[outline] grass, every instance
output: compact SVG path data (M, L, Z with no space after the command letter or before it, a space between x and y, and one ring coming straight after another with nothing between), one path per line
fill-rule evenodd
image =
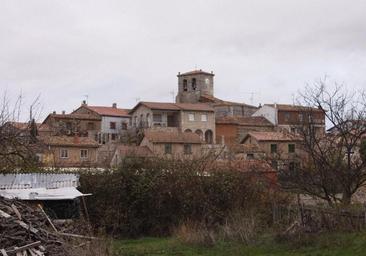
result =
M171 255L184 256L192 255L209 256L214 255L234 256L238 255L243 256L268 256L347 256L351 256L366 255L366 233L350 233L346 234L325 234L304 238L298 241L284 242L279 243L268 237L261 240L261 242L255 245L247 246L242 244L222 242L212 247L207 247L186 245L173 238L146 238L135 240L115 240L114 245L115 255L132 256L148 255L163 256Z

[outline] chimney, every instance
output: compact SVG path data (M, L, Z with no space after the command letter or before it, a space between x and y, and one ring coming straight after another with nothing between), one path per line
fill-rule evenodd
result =
M113 103L112 106L113 108L117 108L117 103Z
M63 110L62 113L62 115L65 115L65 110Z
M83 100L82 103L82 105L87 105L86 100Z
M52 114L56 114L56 111L53 111Z

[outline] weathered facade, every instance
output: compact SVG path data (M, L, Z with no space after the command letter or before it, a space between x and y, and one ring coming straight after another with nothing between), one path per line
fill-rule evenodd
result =
M54 113L48 115L42 124L48 126L52 136L64 136L62 135L71 136L75 136L94 138L98 132L101 128L101 117L94 113L83 113L67 114L63 112L62 114L58 114Z
M154 155L159 157L176 158L184 158L191 159L200 157L202 154L202 146L203 142L197 134L193 133L188 133L177 131L163 131L145 130L144 137L140 145L141 147L145 147L149 148Z
M101 120L101 124L95 136L95 140L101 144L105 144L111 142L118 142L125 131L129 128L130 124L130 116L128 113L129 110L118 108L116 103L112 103L112 107L100 106L89 106L84 102L78 109L72 112L72 114L80 114L97 115Z
M217 138L216 139L217 143L224 144L231 147L240 143L240 142L249 132L254 131L273 131L275 126L268 121L268 120L263 117L238 117L229 116L225 117L216 117L216 134Z
M246 158L249 159L256 158L256 156L266 160L272 162L272 167L276 169L282 169L286 168L293 169L295 165L299 164L301 160L305 156L301 144L301 139L297 136L294 135L287 132L249 132L247 136L242 139L241 143L245 146L247 151L243 153L246 154ZM262 151L262 154L258 153ZM254 155L255 152L258 155Z
M57 167L61 168L70 167L97 167L97 150L99 146L97 142L92 139L87 137L69 136L42 136L44 137L39 137L39 141L44 145L43 150L37 154L42 165L48 167Z
M213 108L206 104L198 103L194 104L188 103L172 103L150 102L140 102L130 112L132 120L132 127L136 128L153 129L155 130L189 132L195 133L207 143L211 144L215 143L215 117Z
M312 127L319 136L323 136L325 132L325 115L324 111L316 108L301 106L281 104L267 104L262 106L259 110L254 113L253 116L262 116L269 120L272 124L281 129L285 129L291 132L295 133L299 133L300 130L307 127Z

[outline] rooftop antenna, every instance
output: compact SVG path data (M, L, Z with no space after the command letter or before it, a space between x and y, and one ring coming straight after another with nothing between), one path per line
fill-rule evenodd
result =
M135 97L136 102L139 102L141 100L138 96L136 99Z
M86 94L82 96L86 97L85 98L86 104L90 103L88 101L88 99L89 98L88 94Z
M296 94L292 93L292 97L293 105L295 105L295 95Z
M245 92L245 94L250 94L250 99L249 97L250 100L250 102L253 106L254 102L254 97L255 95L259 95L261 93L251 92Z

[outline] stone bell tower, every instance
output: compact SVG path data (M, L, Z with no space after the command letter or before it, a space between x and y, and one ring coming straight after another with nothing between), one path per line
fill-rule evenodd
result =
M178 76L178 93L176 97L176 103L199 103L201 96L213 97L214 93L214 76L213 72L209 73L201 70L195 70L190 72L182 73L178 73L177 78Z

